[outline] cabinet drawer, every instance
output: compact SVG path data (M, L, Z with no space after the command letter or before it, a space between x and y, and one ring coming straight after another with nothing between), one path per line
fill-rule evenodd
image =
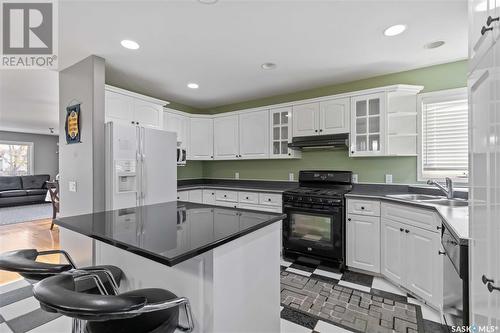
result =
M437 227L441 227L441 221L437 214L431 210L413 207L409 205L387 203L383 202L381 206L381 214L382 218L388 219L421 228L427 229L434 232L438 232Z
M282 195L280 194L263 193L259 193L259 204L263 205L276 206L281 206L282 204Z
M234 191L216 190L216 200L218 201L237 202L238 200L238 192Z
M258 193L252 192L239 192L238 195L238 201L241 203L245 203L258 204Z
M177 200L184 201L188 201L189 199L189 192L187 191L181 191L177 192Z
M203 196L203 203L206 204L215 204L216 199L215 198L215 190L207 189L205 189L204 188L202 198Z
M240 203L239 205L238 203L238 208L245 209L255 210L269 212L281 213L282 212L282 208L281 207L273 206L256 205L254 204Z
M347 203L348 209L348 213L352 214L356 214L372 216L380 216L380 201L368 200L348 199Z

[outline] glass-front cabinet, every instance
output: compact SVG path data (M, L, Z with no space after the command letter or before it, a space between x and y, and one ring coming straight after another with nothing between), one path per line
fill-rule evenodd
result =
M283 108L270 109L270 116L271 129L270 138L270 158L300 158L300 151L289 149L288 144L292 139L292 107L281 107Z
M349 156L362 156L385 155L385 111L386 95L384 92L374 94L355 96L351 98L351 122L350 145Z

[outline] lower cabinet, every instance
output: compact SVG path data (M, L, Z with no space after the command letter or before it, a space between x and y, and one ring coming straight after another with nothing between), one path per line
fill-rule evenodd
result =
M399 222L392 221L386 218L382 217L381 222L381 273L387 278L395 283L404 287L421 297L427 302L439 308L442 307L443 258L438 252L440 249L440 236L439 232L434 232Z
M346 245L347 249L347 265L350 267L361 269L372 272L380 273L380 218L377 216L369 216L350 214L347 217L346 237L347 241Z

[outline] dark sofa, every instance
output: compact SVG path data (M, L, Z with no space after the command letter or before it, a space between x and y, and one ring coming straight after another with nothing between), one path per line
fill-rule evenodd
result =
M50 175L35 175L31 176L0 176L0 207L19 205L26 204L41 203L45 202L45 198L47 193L46 181L50 180Z

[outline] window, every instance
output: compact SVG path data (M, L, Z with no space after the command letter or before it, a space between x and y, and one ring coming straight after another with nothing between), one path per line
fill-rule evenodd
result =
M418 96L419 122L418 173L418 180L423 181L430 179L442 179L449 177L460 182L467 182L468 174L468 101L466 88L461 88L422 94Z
M7 176L28 175L32 174L33 166L33 142L20 142L0 141L0 176Z

